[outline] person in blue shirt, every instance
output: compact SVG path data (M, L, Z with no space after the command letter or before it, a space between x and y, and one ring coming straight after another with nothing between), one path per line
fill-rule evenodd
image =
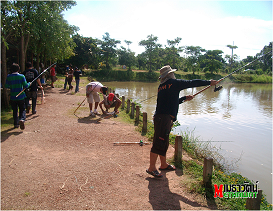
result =
M5 87L10 89L10 103L13 111L14 127L14 128L18 128L19 127L19 125L22 130L26 129L24 123L26 118L25 103L26 94L24 92L17 97L16 97L24 88L28 88L30 84L31 83L27 83L25 76L23 74L19 74L20 67L18 64L14 63L11 66L11 71L12 73L7 76ZM19 118L18 115L18 107L19 109Z

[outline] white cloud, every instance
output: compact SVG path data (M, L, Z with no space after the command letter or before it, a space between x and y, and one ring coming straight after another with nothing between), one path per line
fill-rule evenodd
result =
M249 55L253 56L257 53L272 40L272 32L273 22L257 19L250 17L243 17L237 16L223 17L220 15L221 11L207 6L203 1L196 1L190 5L188 1L164 1L107 1L102 3L96 2L95 6L93 2L77 2L81 7L80 12L67 12L65 16L69 23L80 28L79 34L84 36L102 39L103 34L108 31L112 38L122 41L122 45L125 46L124 40L129 40L133 42L129 47L138 54L144 51L144 47L137 45L140 41L146 39L148 35L152 34L158 37L158 42L165 47L167 39L172 40L178 37L182 37L181 46L187 45L200 46L208 50L213 50L218 49L224 51L225 54L231 54L230 50L226 45L234 43L238 47L234 52L242 59Z

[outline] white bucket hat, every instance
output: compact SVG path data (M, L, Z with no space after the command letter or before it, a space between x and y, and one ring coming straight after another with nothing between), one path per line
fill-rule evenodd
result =
M163 79L164 78L169 74L176 71L176 69L173 69L168 65L163 67L160 69L160 74L159 79Z

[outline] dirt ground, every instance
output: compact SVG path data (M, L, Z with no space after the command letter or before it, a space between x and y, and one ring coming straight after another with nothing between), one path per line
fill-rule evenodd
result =
M2 131L1 136L1 210L8 210L12 209L21 210L141 210L198 210L211 209L207 204L205 199L198 195L190 194L182 184L185 177L180 170L169 172L163 172L164 178L156 179L145 172L149 165L149 152L152 145L146 145L142 147L138 145L114 146L114 142L147 141L133 126L121 122L116 118L104 119L96 124L97 117L93 118L88 116L89 112L87 102L76 112L77 116L73 115L74 111L83 100L85 91L81 88L80 93L76 95L60 88L54 88L46 87L45 92L45 104L38 103L36 115L28 114L24 130L10 128ZM174 149L170 147L167 157L173 157Z

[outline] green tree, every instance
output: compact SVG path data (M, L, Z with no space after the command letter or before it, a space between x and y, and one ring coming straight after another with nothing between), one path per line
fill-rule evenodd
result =
M232 65L234 61L233 49L237 49L238 47L234 45L234 43L233 41L233 45L228 45L226 46L232 50L231 58L230 56L229 59L230 67L232 70Z
M121 47L122 48L118 50L119 62L120 65L124 65L128 66L128 71L131 71L132 70L132 66L136 64L136 60L135 53L128 49L129 50L125 49L127 48Z
M202 58L200 62L200 67L204 69L205 72L210 71L211 73L218 72L222 68L224 63L224 59L222 57L223 51L219 50L208 50L204 55L200 56Z
M107 69L110 69L110 63L116 62L115 61L117 54L117 49L116 51L117 46L120 42L121 41L110 38L110 36L108 32L106 32L104 36L103 34L103 40L101 41L99 41L100 47L102 51L102 58L105 63Z
M145 47L145 51L144 54L146 58L147 63L149 66L149 72L152 72L152 68L157 62L159 50L157 49L162 45L157 43L158 39L158 37L151 34L146 37L148 38L147 40L143 40L139 42L139 45Z
M7 89L5 88L5 84L7 76L7 58L6 60L7 49L9 48L9 44L8 43L11 39L13 32L14 34L14 29L15 28L11 27L10 23L14 22L14 16L12 15L8 15L8 13L11 13L13 5L9 2L8 1L5 1L1 2L1 83L3 87L3 103L6 108L9 104L8 97Z
M200 65L198 61L199 61L199 57L201 56L203 52L205 52L207 51L199 46L186 46L184 51L188 56L186 60L186 62L187 68L193 72L194 75L195 73L195 72L198 68Z
M182 47L180 47L178 46L182 38L177 37L177 38L173 40L168 40L167 38L167 43L169 47L166 47L165 49L166 55L166 59L167 63L165 64L170 64L172 68L177 69L179 68L179 63L180 53L183 51Z
M46 46L52 48L47 50L48 55L52 58L57 59L61 57L67 53L67 47L71 46L66 44L71 41L70 36L74 28L69 26L65 20L64 22L61 12L67 9L76 4L74 1L8 1L11 6L9 12L4 14L11 20L8 24L9 27L13 28L14 33L12 38L18 40L18 47L20 50L20 63L21 71L24 71L27 53L28 49L29 50L38 55L45 45ZM31 48L28 47L31 42ZM70 51L71 54L71 48Z
M67 55L71 54L71 40L70 35L75 27L70 27L63 19L61 12L66 9L68 9L77 3L73 1L4 1L1 4L1 35L3 47L1 48L2 58L2 70L3 74L2 81L6 81L7 65L7 60L6 53L7 47L12 47L12 49L9 48L9 52L15 49L19 51L19 58L17 56L17 61L20 65L21 71L25 71L25 65L28 51L30 51L36 55L37 66L39 62L39 56L44 46L48 46L47 52L43 52L45 56L46 53L55 59L60 58L67 53ZM49 31L45 31L46 28ZM30 43L32 47L29 47Z
M101 61L101 50L97 45L98 41L99 40L88 37L82 37L81 35L77 34L72 37L74 42L75 42L76 46L74 49L74 55L65 61L66 63L70 63L78 67L89 66L93 69L98 69L100 61Z
M258 63L263 72L268 74L272 74L272 43L271 41L269 44L270 45L264 46L265 47L261 50L262 51L255 56L261 57L261 58ZM267 53L270 52L271 52L271 53Z
M132 41L130 41L124 40L124 41L128 46L128 51L129 49L129 45L132 44Z
M145 70L146 68L146 61L147 63L146 54L144 53L139 54L137 55L137 59L138 69L141 70L141 69Z

